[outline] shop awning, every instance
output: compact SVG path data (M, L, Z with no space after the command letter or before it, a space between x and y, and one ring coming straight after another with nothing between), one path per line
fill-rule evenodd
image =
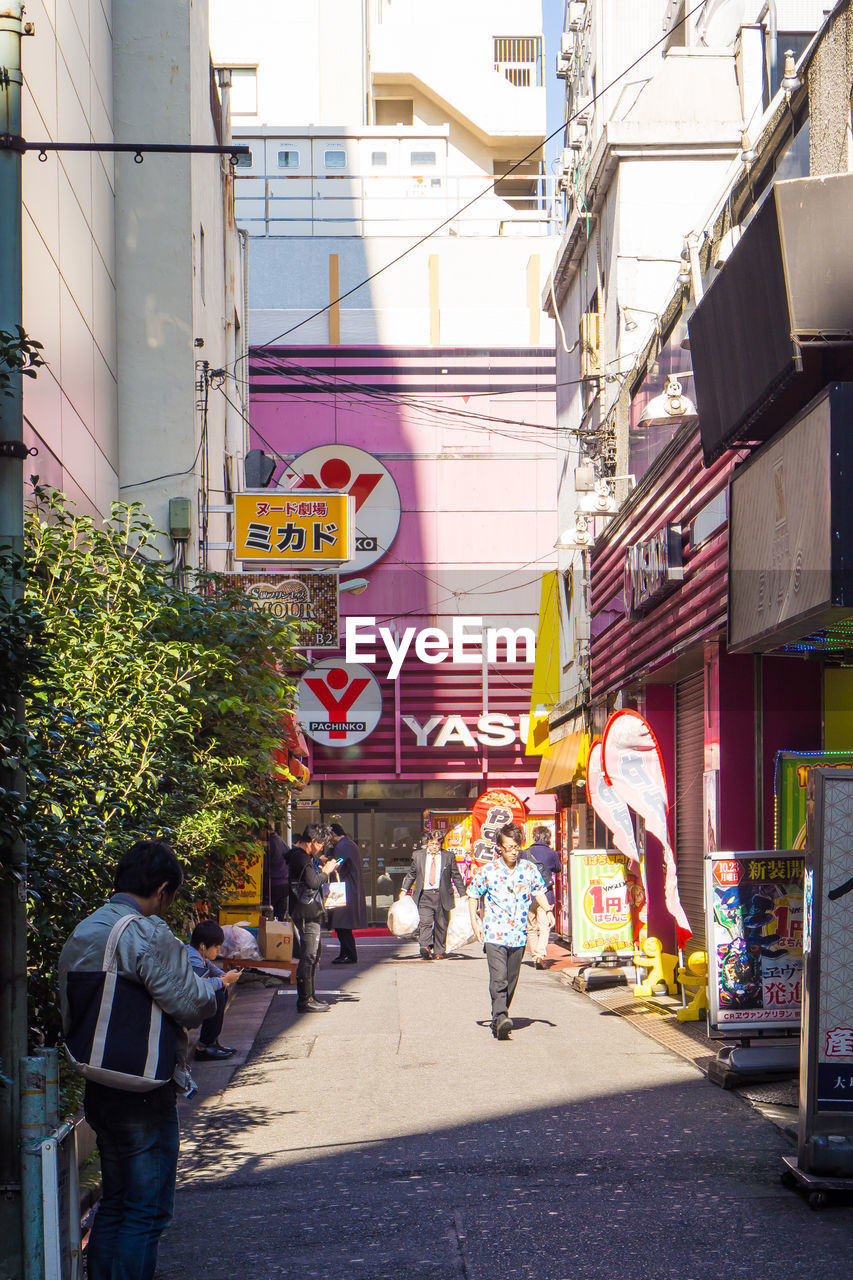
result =
M549 753L542 758L536 785L536 793L540 794L556 790L560 787L571 784L577 776L579 767L583 769L588 748L588 735L582 730L577 730L549 746Z

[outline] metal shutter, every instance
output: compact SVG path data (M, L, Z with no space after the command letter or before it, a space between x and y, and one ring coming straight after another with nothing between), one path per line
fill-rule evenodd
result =
M701 672L676 685L676 759L674 836L680 898L693 932L688 950L705 948L705 923L703 873L703 775L704 765L704 677Z

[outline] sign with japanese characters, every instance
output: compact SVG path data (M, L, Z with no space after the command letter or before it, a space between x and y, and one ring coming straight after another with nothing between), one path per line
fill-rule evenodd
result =
M321 745L334 748L346 748L361 742L371 734L380 720L382 709L382 697L379 683L369 669L361 665L345 664L338 659L327 659L313 666L301 679L297 691L297 712L300 726L304 734Z
M705 858L705 890L709 967L709 1023L712 1034L725 1035L799 1028L801 1015L804 911L803 906L804 858L797 850L768 852L713 852Z
M472 838L471 857L475 866L491 860L496 854L498 834L503 826L514 822L523 828L527 817L527 809L523 801L513 791L506 789L493 789L481 794L472 807Z
M572 951L577 957L597 958L606 950L633 951L635 931L634 927L638 896L642 894L637 875L626 857L613 850L572 850L568 860L571 880Z
M316 490L327 489L345 493L352 498L355 524L353 548L350 559L340 567L343 574L359 573L383 557L395 539L400 524L401 502L396 483L388 468L370 453L353 446L333 442L309 450L295 458L285 469L280 483L290 485L289 496L311 497Z
M298 623L314 625L300 627L295 647L316 649L329 648L337 649L339 644L338 577L336 572L278 574L263 572L227 575L228 586L242 589L255 610L280 618L289 618Z
M806 997L801 1068L800 1166L814 1153L808 1146L809 1134L830 1132L846 1138L848 1164L853 1146L853 837L853 771L821 768L812 771L808 782L814 797L807 844L808 920L805 966Z
M319 492L309 498L275 490L235 494L235 558L240 561L303 565L318 564L340 565L352 557L354 545L354 499L345 493Z
M783 751L777 755L775 780L776 820L775 844L779 848L804 849L806 840L807 805L808 771L816 767L831 768L853 768L853 754L837 752L806 752L802 753Z

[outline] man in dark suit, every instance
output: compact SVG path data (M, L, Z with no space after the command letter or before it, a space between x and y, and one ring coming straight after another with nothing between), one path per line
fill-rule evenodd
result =
M419 943L421 959L428 960L444 958L449 914L454 905L453 887L464 898L466 889L453 851L444 849L441 835L426 829L423 834L423 845L413 852L410 866L404 878L400 898L410 891L419 911Z
M358 959L354 930L364 928L367 922L366 904L363 885L362 856L359 847L345 832L342 826L336 822L330 824L331 857L340 860L339 875L346 888L346 905L328 912L329 924L335 931L340 945L340 954L330 963L335 964L356 964Z

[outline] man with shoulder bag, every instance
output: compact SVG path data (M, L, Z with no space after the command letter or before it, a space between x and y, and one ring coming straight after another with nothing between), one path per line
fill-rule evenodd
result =
M86 1118L95 1132L100 1155L103 1189L87 1250L89 1280L151 1280L155 1271L159 1238L172 1219L179 1141L177 1090L191 1096L196 1089L186 1068L187 1028L197 1026L216 1012L216 997L210 982L194 974L185 948L163 920L184 877L171 846L154 840L135 843L118 861L112 898L77 926L62 951L59 968L61 1006L67 1053L76 1069L86 1078L84 1105Z
M317 999L315 992L316 972L321 957L321 931L325 912L323 890L338 865L336 859L322 857L330 834L328 828L320 824L309 824L294 845L289 855L290 889L290 914L300 938L300 957L296 975L297 991L297 1011L308 1013L327 1012L330 1007L328 1003Z

